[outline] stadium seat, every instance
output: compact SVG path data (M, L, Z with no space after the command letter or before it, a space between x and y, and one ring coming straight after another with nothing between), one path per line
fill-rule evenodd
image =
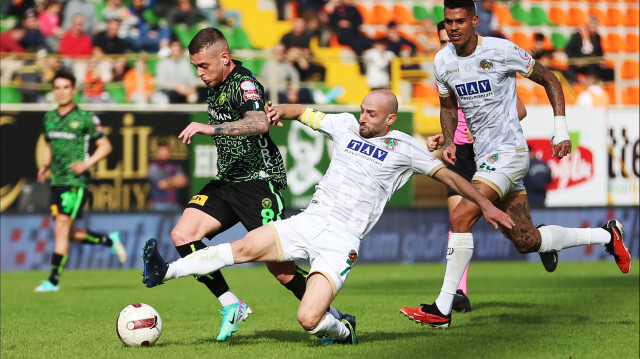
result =
M517 94L525 105L528 105L533 104L534 99L532 90L525 86L517 86L516 88Z
M622 79L636 79L640 78L640 63L636 60L624 60L623 64L621 68L621 73L620 75Z
M403 25L414 25L418 23L414 17L412 11L403 4L394 4L392 10L393 18L398 24Z
M568 40L563 34L558 32L555 32L551 34L551 42L553 43L553 47L556 49L560 49L561 50L565 49L568 42Z
M511 41L513 42L520 47L526 50L530 49L532 45L532 37L529 35L525 33L520 31L515 31L511 37Z
M546 92L545 88L539 85L535 85L537 86L534 86L533 93L536 100L536 103L542 105L549 105L550 103L548 98Z
M535 26L547 26L551 25L551 24L548 19L546 12L540 7L534 6L531 8L530 15L530 25Z
M520 24L514 20L510 10L504 5L496 3L493 8L493 12L496 17L498 22L500 26L512 26Z
M419 20L423 20L427 18L431 18L432 16L428 10L423 6L419 5L414 5L413 8L413 15L415 19Z
M570 7L568 13L568 17L567 24L568 26L577 27L583 26L587 24L587 16L585 12L581 8L577 7Z
M557 6L551 6L549 10L548 18L550 22L552 25L559 26L566 25L567 19L567 15L565 11L561 8Z
M437 91L433 86L422 83L415 83L413 86L413 96L412 96L415 101L428 103L434 106L439 106L439 95Z
M622 104L627 105L639 105L640 103L640 90L638 86L630 86L623 90L622 100Z
M604 24L606 21L606 17L604 12L601 8L597 7L590 7L588 10L588 15L596 17L598 20L599 24Z
M361 16L363 20L363 24L367 25L372 24L371 12L370 11L365 5L358 3L357 2L356 7Z
M640 24L640 16L639 9L636 7L628 7L626 13L625 26L630 27L637 28Z
M638 53L640 50L639 45L640 39L638 35L639 34L631 33L627 33L626 37L625 48L625 52L630 53Z
M21 103L22 101L22 95L18 87L8 87L2 86L0 89L0 102L5 103Z
M527 25L531 25L530 17L528 12L523 8L519 5L515 5L510 8L510 11L513 19L517 22L519 22Z
M616 87L614 83L603 84L604 91L605 90L609 96L609 100L611 106L617 104L616 97Z
M377 25L386 25L393 19L393 15L391 11L385 6L381 4L374 4L372 9L371 16L371 23Z
M617 7L609 7L607 10L604 25L607 26L613 27L621 25L623 25L625 17L621 10Z
M602 38L603 51L606 53L618 53L622 51L624 46L624 42L621 36L617 33L610 32L606 37Z
M435 24L439 23L439 22L444 20L444 7L439 5L437 5L432 8L432 18Z

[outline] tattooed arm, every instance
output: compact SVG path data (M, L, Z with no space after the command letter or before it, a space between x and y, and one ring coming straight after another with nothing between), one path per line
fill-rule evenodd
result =
M269 123L265 111L248 111L242 119L237 121L233 121L221 124L211 125L203 123L195 122L190 123L180 134L178 138L182 139L183 143L190 144L194 135L199 134L210 136L218 135L241 136L250 136L263 134L268 132Z
M546 93L554 112L554 136L552 140L552 156L557 156L558 160L571 153L571 141L569 137L565 116L565 100L561 84L555 75L539 62L535 62L534 66L528 78L539 84L545 88Z
M456 151L455 146L453 143L454 135L458 122L458 111L457 102L455 96L450 95L446 97L440 97L440 119L444 140L442 158L447 164L455 164L456 160L455 151Z

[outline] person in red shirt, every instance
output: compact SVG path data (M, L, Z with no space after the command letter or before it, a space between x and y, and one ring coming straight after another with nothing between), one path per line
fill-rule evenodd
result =
M17 26L10 30L0 33L0 52L24 53L25 49L18 43L25 37L26 31L21 25L17 25Z
M84 32L83 28L84 26L84 15L76 14L72 19L72 24L69 30L64 34L60 40L60 45L59 50L60 54L74 57L81 56L91 56L93 49L92 40L90 36Z

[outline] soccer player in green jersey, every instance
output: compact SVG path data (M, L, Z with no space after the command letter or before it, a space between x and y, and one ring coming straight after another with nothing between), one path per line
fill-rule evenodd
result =
M209 124L191 122L178 137L189 144L195 134L211 136L217 148L218 160L218 178L212 180L191 199L171 234L172 239L179 254L183 257L207 247L201 240L205 237L210 238L240 222L249 231L275 220L285 219L284 202L280 192L287 187L285 168L279 150L268 134L269 123L264 108L264 89L250 70L243 67L241 62L231 59L229 45L223 34L215 28L205 28L194 37L189 45L190 61L196 67L198 76L208 88L208 104ZM225 341L252 312L248 305L240 300L229 288L219 270L207 275L195 277L201 282L218 298L223 308L220 312L222 318L220 331L216 340ZM300 300L306 288L306 278L293 262L267 263L267 267L274 276ZM329 306L329 313L340 320L345 315Z
M52 82L54 93L58 108L46 113L43 120L45 143L43 154L43 164L37 175L38 183L44 183L46 171L51 170L51 212L54 219L54 231L55 243L51 261L52 265L51 275L48 280L43 281L34 291L41 292L58 291L60 277L67 259L70 241L96 245L100 244L109 247L112 253L118 256L121 263L126 261L127 255L118 232L114 232L108 235L74 227L75 220L82 218L83 208L89 196L87 187L90 179L89 168L111 152L112 146L102 130L100 120L93 113L80 110L73 101L73 97L76 92L75 77L64 69L55 74ZM96 148L93 153L89 153L90 142L95 142Z

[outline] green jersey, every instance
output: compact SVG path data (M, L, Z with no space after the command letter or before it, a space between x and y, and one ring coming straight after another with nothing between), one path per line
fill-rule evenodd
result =
M51 168L52 173L51 186L71 186L84 187L88 185L90 177L88 170L78 176L70 168L71 163L85 160L90 156L89 149L90 142L105 136L99 119L93 113L81 110L76 107L63 117L59 115L57 109L46 113L43 120L45 140L50 144L52 157Z
M221 180L231 182L240 182L257 179L271 180L280 190L287 188L285 167L280 152L268 133L259 135L251 136L230 136L220 135L212 136L217 147L218 157L217 163L218 169L218 175ZM264 111L264 90L251 71L243 67L241 62L234 60L236 67L222 83L214 87L208 89L208 112L210 124L219 124L241 120L248 111Z

